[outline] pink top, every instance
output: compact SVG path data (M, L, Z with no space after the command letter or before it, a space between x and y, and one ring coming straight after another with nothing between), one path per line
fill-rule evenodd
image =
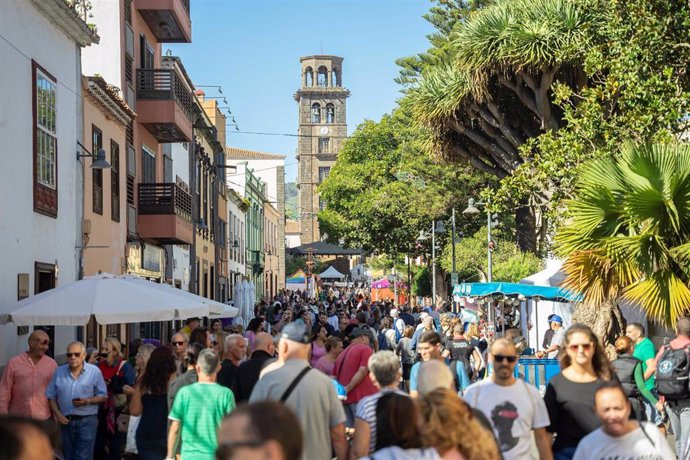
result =
M50 418L51 414L48 400L45 394L48 385L57 367L57 363L51 358L44 355L35 366L28 353L23 353L10 359L0 382L0 414L8 413L43 420Z
M334 370L335 362L328 359L326 355L323 355L316 363L313 367L318 370L329 376L334 377Z
M317 362L318 362L321 357L326 354L326 350L324 346L319 346L316 342L312 342L311 347L311 358L310 363L312 367L315 367Z

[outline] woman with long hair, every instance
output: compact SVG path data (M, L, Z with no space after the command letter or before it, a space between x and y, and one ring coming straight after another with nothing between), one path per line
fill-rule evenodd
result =
M590 327L583 324L574 324L565 333L565 346L560 352L561 359L560 364L562 370L549 381L544 398L548 411L551 424L548 428L549 432L557 434L553 449L555 460L571 460L578 444L582 438L600 426L600 422L594 410L595 392L603 383L612 379L614 374L603 347Z
M119 460L126 440L125 434L118 431L116 422L118 417L125 410L127 403L127 395L124 390L126 386L132 387L136 380L136 375L133 367L124 358L120 341L113 337L107 337L102 341L100 354L101 358L98 366L106 383L108 392L106 401L99 410L99 423L94 458L99 459Z
M317 326L312 333L311 349L310 354L310 366L315 367L320 358L327 353L326 347L326 343L328 338L328 334L327 330L325 326Z
M334 370L335 362L344 348L342 339L336 336L331 336L326 339L325 347L326 353L317 361L313 367L327 375L333 377L334 375Z
M167 347L159 347L152 352L142 377L136 387L129 406L130 414L134 416L141 416L136 433L136 442L139 460L158 460L165 457L167 453L167 419L168 415L167 396L169 383L175 378L176 372L174 356L171 350Z
M425 445L424 438L418 422L418 409L413 399L406 395L389 392L380 397L376 405L376 440L374 453L365 459L387 460L400 459L433 460L442 459L434 448Z
M140 379L143 375L147 364L150 357L152 353L156 348L153 344L147 343L140 346L135 356L135 370L137 375L137 379Z
M265 318L261 316L257 316L251 320L247 326L246 331L244 335L248 342L247 347L247 358L250 358L252 353L254 349L254 343L256 335L260 332L264 332L264 326Z
M501 456L492 433L485 429L473 415L469 406L459 398L453 390L445 388L438 388L418 398L422 422L421 422L423 438L429 445L434 447L445 460L464 458L470 460L499 460Z
M209 330L205 327L200 326L194 329L191 333L189 339L190 344L194 343L198 343L204 348L211 348L212 344Z

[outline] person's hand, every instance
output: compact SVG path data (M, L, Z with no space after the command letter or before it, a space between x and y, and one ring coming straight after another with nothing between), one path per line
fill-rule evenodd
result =
M69 424L69 420L61 413L58 413L54 414L54 419L61 425L65 425Z
M72 405L75 407L80 407L85 406L89 404L87 400L83 399L75 399L73 400L72 401Z
M664 406L663 402L659 401L658 401L655 406L657 410L661 413L665 412L664 411Z
M544 357L545 355L546 354L542 351L539 351L535 353L535 356L540 359Z
M123 387L123 393L129 396L133 394L134 392L134 388L126 384Z

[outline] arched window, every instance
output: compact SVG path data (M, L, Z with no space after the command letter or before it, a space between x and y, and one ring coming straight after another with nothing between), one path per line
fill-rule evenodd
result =
M332 74L332 86L340 86L340 82L337 69L333 69Z
M317 81L317 86L322 87L328 86L327 85L327 80L328 72L326 68L327 67L322 66L318 68Z
M329 102L326 106L326 123L327 123L331 124L335 122L335 108L333 104Z
M309 87L313 86L313 68L309 67L305 69L304 78L304 85L305 87Z
M321 123L321 107L319 103L313 103L311 107L311 122L314 123Z

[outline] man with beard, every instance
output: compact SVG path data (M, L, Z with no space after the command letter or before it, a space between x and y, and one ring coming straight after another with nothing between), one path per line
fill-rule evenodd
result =
M532 459L531 446L531 431L534 431L540 460L552 460L551 438L545 429L550 423L546 406L537 389L533 386L514 377L514 369L518 359L514 342L503 338L495 341L490 350L490 360L493 364L494 372L491 377L471 385L464 394L464 400L471 406L483 412L491 421L499 443L500 450L506 460Z

